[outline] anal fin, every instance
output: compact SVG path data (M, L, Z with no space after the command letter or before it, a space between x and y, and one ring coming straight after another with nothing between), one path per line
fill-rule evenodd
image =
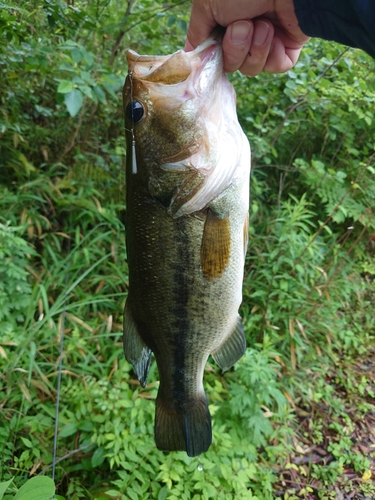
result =
M124 314L124 323L123 344L126 360L133 365L138 379L143 388L145 387L151 362L151 356L152 352L141 339L127 303L126 302Z
M245 352L246 348L246 340L243 325L242 325L240 316L238 316L236 323L228 338L224 341L220 347L211 353L214 360L220 367L224 371L228 370L232 366L240 359Z

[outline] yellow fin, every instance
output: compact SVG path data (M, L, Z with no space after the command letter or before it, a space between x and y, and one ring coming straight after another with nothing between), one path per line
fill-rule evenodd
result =
M229 263L231 241L230 240L230 229L229 216L221 217L210 209L208 211L203 234L201 250L201 264L203 275L208 281L221 276Z

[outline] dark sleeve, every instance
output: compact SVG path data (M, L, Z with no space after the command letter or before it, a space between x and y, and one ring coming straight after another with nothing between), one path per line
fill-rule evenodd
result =
M334 41L353 47L360 48L364 50L375 58L375 0L294 0L295 12L301 29L306 35Z

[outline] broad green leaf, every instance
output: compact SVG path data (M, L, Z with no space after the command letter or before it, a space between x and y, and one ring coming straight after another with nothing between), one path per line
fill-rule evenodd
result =
M79 76L78 75L74 75L72 79L72 82L75 87L79 87L79 86L84 84L84 80Z
M81 422L77 426L79 430L83 431L88 432L92 431L93 427L94 427L92 422L85 420Z
M120 495L122 495L120 494L122 493L117 490L108 490L104 493L108 496L111 497L118 497Z
M59 433L59 437L68 437L74 434L78 431L78 428L76 424L74 423L70 423L72 424L68 424L62 428L62 429Z
M78 89L73 89L72 91L66 94L65 95L65 103L68 111L71 117L72 117L76 116L79 111L82 107L84 98L82 92Z
M139 498L138 494L133 490L128 488L127 493L131 500L138 500Z
M92 89L90 86L83 84L81 85L79 85L79 89L80 89L82 93L89 97L91 99L96 101L96 95L93 95Z
M87 83L91 86L94 86L95 84L95 82L92 77L90 73L86 71L82 71L81 74L81 78Z
M78 46L78 43L73 40L67 39L69 40L65 40L66 47L67 45L69 48L73 46Z
M110 95L111 95L115 98L117 98L116 92L120 89L123 84L123 78L121 78L115 75L105 75L107 76L103 78L102 85Z
M73 90L74 87L72 82L71 81L63 80L59 83L58 89L57 87L57 92L60 93L64 94L69 93Z
M0 483L0 500L2 500L3 497L5 492L8 488L12 482L13 480L13 478L8 481Z
M104 462L105 458L106 451L104 447L100 447L96 449L92 456L91 461L92 467L94 468L99 466Z
M33 446L30 440L22 436L21 437L21 438L26 447L30 448L34 447Z
M78 49L74 48L71 52L71 55L72 59L75 63L79 63L83 58L81 51Z
M54 495L55 491L55 485L51 478L44 476L38 476L28 480L18 491L13 500L48 500Z
M106 104L107 102L106 96L104 91L103 90L100 86L96 85L97 86L93 87L93 91L94 93L102 104Z

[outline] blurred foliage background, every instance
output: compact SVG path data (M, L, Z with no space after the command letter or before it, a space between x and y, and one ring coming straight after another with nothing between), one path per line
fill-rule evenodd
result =
M374 355L375 259L375 62L364 53L323 41L310 41L296 67L285 75L264 74L250 80L236 73L230 77L237 92L239 118L252 146L251 215L250 242L245 272L242 314L248 341L247 354L224 376L212 361L205 371L205 384L213 417L213 444L205 455L191 459L184 453L165 454L155 449L153 434L154 402L158 384L157 369L153 363L147 387L142 390L121 351L122 315L128 284L123 220L125 151L121 91L127 70L124 54L129 47L141 53L168 54L183 47L190 8L189 1L131 0L17 0L0 2L0 364L0 482L14 478L7 499L30 477L40 473L51 475L59 357L63 357L55 480L58 499L202 499L336 498L334 486L348 468L363 479L356 490L369 496L375 489L371 482L371 456L352 451L351 430L355 422L375 413L374 386L369 373L355 371L353 367ZM330 463L310 463L308 467L297 465L296 457L306 454L306 443L329 447ZM304 477L297 489L279 478L289 470ZM321 422L331 425L328 443ZM355 405L355 411L347 422L348 405ZM63 352L60 356L60 341L64 334ZM309 420L307 431L301 422Z

